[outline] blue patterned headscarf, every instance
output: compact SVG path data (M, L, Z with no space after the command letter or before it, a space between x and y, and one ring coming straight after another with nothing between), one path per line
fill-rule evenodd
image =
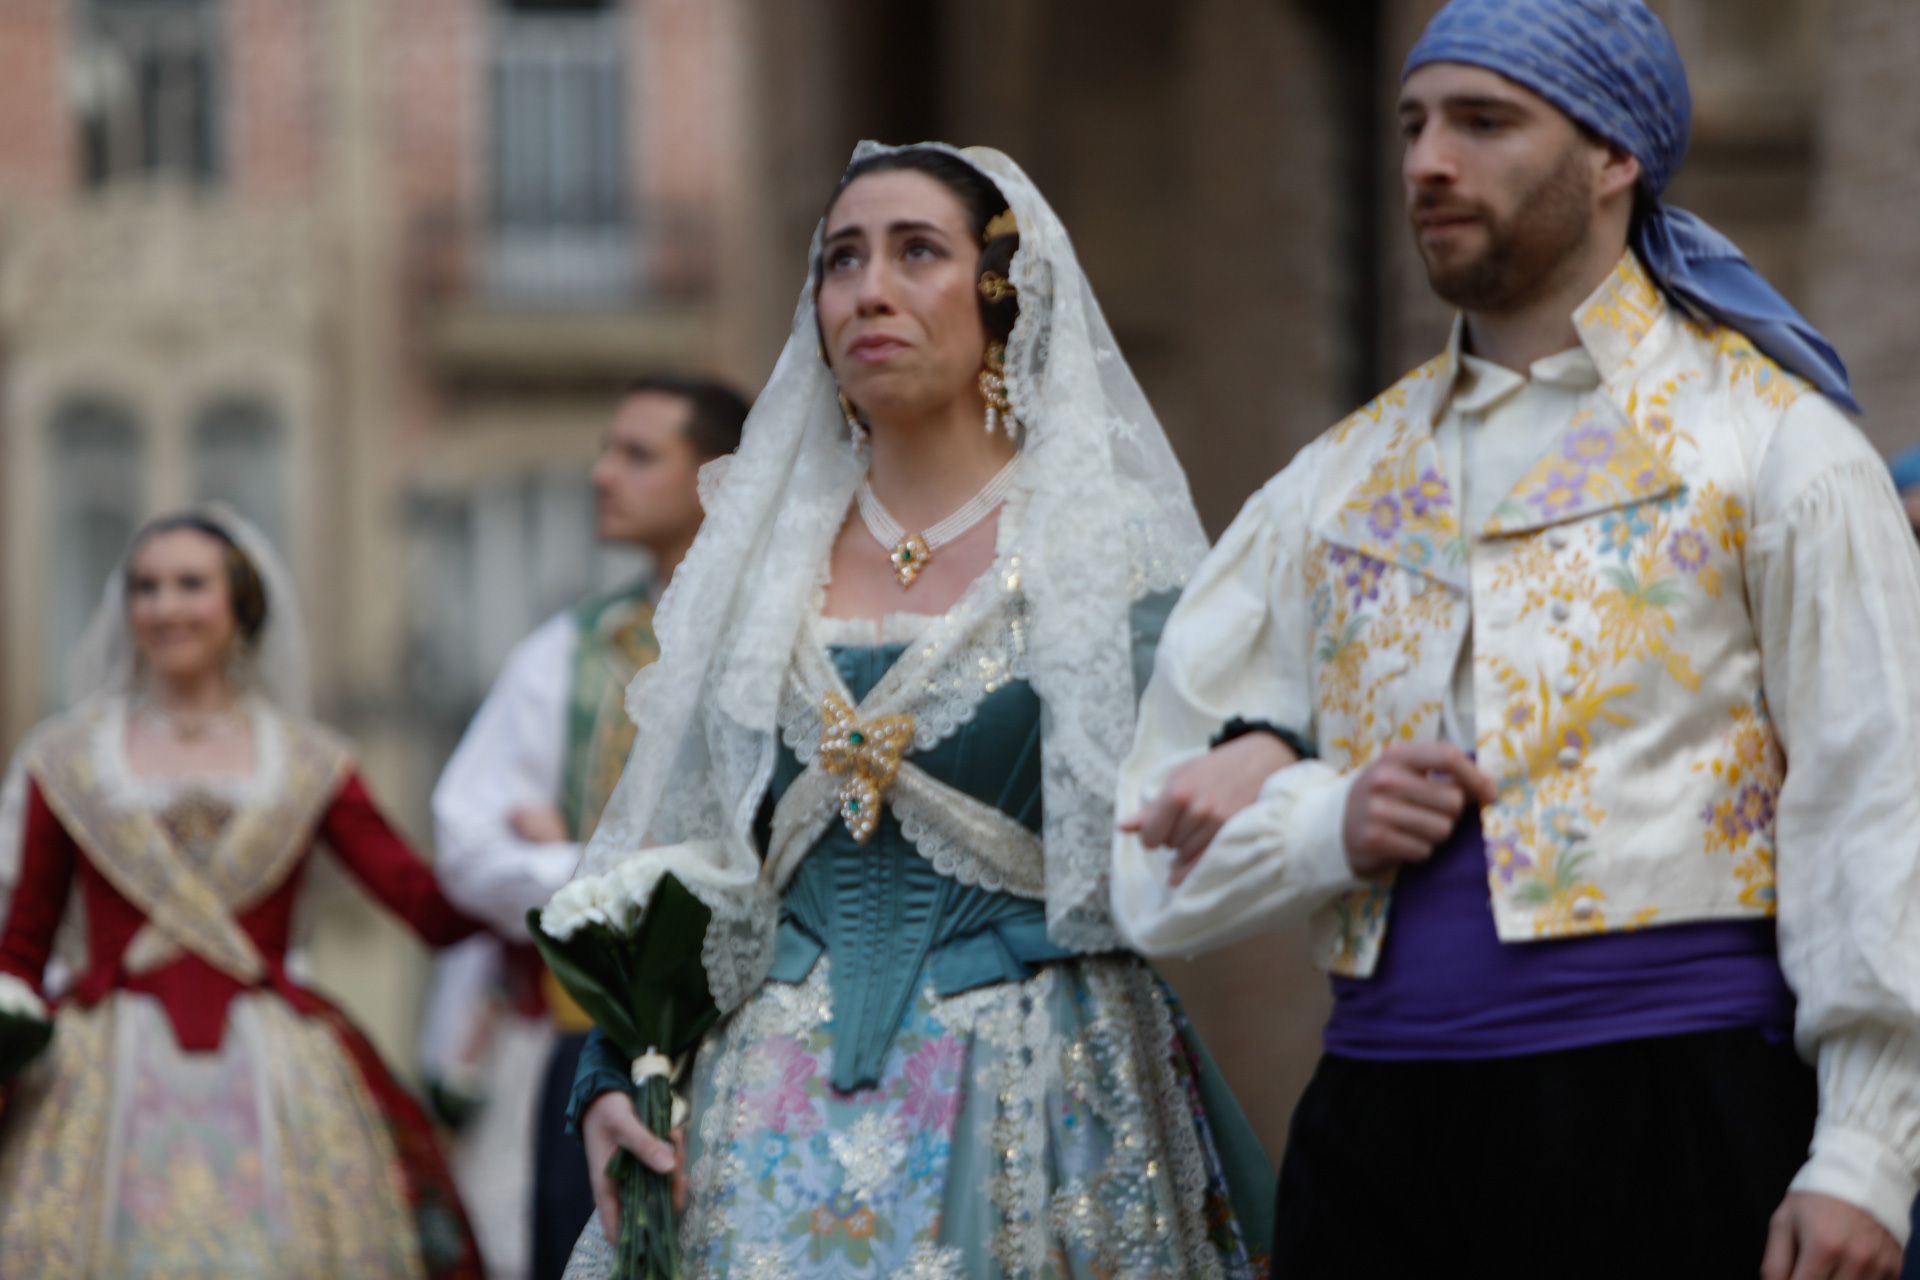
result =
M1634 245L1641 261L1662 287L1688 305L1745 334L1760 350L1850 410L1859 411L1844 364L1829 342L1757 272L1731 241L1696 216L1657 201L1687 154L1692 108L1685 68L1666 28L1641 0L1453 0L1436 16L1407 59L1402 78L1431 63L1462 63L1489 69L1535 92L1582 125L1634 155L1643 167L1642 183L1656 206L1641 222Z

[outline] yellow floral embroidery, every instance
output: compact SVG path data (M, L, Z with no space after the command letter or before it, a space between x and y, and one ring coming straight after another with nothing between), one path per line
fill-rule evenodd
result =
M1496 510L1485 532L1492 537L1571 520L1605 509L1657 498L1682 489L1682 481L1660 452L1630 422L1608 423L1589 410L1575 419L1557 447L1537 463Z
M1703 332L1725 364L1727 378L1736 390L1744 385L1770 409L1784 410L1797 401L1807 390L1807 384L1784 370L1775 362L1763 354L1742 334L1732 328L1717 327Z
M1763 695L1751 703L1734 707L1731 722L1714 756L1695 765L1695 772L1711 772L1720 784L1717 796L1703 809L1704 847L1709 854L1726 853L1735 857L1735 873L1742 885L1741 902L1771 913L1775 910L1774 847L1778 797L1785 778L1785 760L1765 706Z
M1409 392L1415 384L1443 376L1451 369L1451 356L1444 353L1407 374L1380 395L1346 418L1332 429L1331 439L1334 444L1345 443L1350 435L1362 425L1379 425L1390 411L1405 409L1409 402Z
M1336 923L1335 950L1328 964L1329 971L1337 975L1350 977L1360 974L1362 958L1372 942L1380 936L1392 890L1383 884L1348 892L1335 901L1333 910Z
M1459 581L1466 550L1455 515L1452 488L1440 469L1438 453L1430 434L1413 431L1402 425L1362 483L1349 494L1337 518L1338 541L1362 556Z
M1599 296L1580 318L1581 328L1604 328L1622 334L1630 345L1638 345L1667 308L1654 282L1631 252L1623 256Z

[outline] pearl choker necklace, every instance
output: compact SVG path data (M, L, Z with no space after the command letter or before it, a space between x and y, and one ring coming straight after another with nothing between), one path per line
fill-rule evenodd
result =
M1016 476L1020 458L1017 453L989 483L954 513L920 533L908 532L884 507L872 490L870 479L863 480L857 494L857 505L869 531L888 552L902 589L910 588L927 566L933 562L935 550L955 540L984 520L1005 500Z
M135 713L163 728L181 742L190 744L216 737L226 737L235 733L247 722L244 708L238 705L197 715L183 715L162 706L148 698L140 698L134 705Z

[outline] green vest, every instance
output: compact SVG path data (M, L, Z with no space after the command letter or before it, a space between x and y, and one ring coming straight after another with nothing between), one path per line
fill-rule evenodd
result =
M578 633L567 711L567 751L562 778L562 810L572 837L584 843L591 835L620 776L635 739L635 727L625 711L625 690L635 674L658 656L659 646L652 626L654 613L649 584L643 580L620 590L587 600L573 611Z

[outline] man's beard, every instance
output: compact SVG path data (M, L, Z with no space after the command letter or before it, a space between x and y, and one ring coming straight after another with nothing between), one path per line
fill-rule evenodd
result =
M1483 206L1465 210L1479 217L1487 235L1487 246L1478 256L1441 265L1422 249L1431 287L1445 301L1469 312L1498 313L1515 309L1537 293L1556 271L1587 239L1593 216L1590 191L1581 169L1581 148L1570 145L1554 168L1515 201L1513 215L1501 221ZM1429 200L1424 193L1415 201L1414 214L1445 205L1444 197Z

